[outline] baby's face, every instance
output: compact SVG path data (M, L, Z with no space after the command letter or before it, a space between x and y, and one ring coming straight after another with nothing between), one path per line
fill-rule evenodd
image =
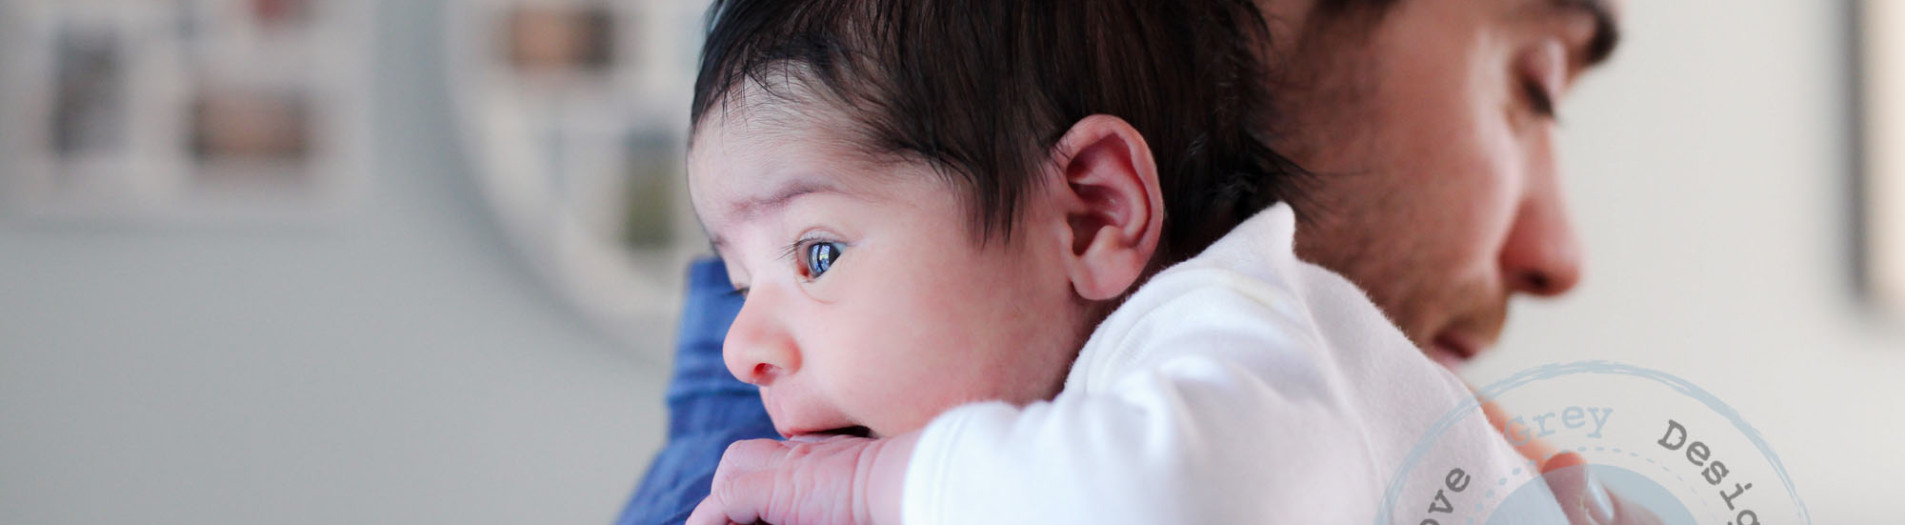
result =
M745 304L725 339L724 358L733 374L758 386L778 431L785 436L866 431L882 437L918 429L944 410L970 401L1003 400L1021 404L1055 396L1086 334L1088 305L1074 291L1065 271L1065 238L1046 224L1065 224L1036 194L1026 197L1022 225L1007 243L997 238L981 244L957 191L922 163L879 163L851 147L826 125L807 117L759 118L714 112L700 126L688 156L693 203L737 287L747 291Z

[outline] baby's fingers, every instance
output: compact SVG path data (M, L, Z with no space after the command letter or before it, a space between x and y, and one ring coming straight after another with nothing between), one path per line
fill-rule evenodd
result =
M716 471L708 497L697 508L690 521L691 525L768 522L783 525L847 525L870 522L855 485L858 471L873 439L836 437L812 442L782 442L771 440L753 440L738 442L729 447Z
M1584 458L1572 451L1552 456L1542 467L1544 479L1569 518L1571 525L1660 525L1662 521L1646 508L1609 491L1593 474Z
M723 504L712 495L703 500L694 510L685 522L686 525L741 525L727 518L724 512Z
M727 525L731 523L749 524L761 521L773 513L769 507L777 490L777 472L787 452L782 443L768 439L737 441L730 445L724 454L713 478L709 494L691 515L688 525Z

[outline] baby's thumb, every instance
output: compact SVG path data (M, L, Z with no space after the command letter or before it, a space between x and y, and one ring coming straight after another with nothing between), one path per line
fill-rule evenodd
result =
M1573 525L1658 525L1662 522L1645 507L1621 499L1598 480L1583 457L1572 451L1551 456L1541 467L1543 478Z

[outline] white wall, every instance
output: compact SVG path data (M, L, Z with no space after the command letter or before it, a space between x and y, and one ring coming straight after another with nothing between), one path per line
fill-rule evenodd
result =
M450 126L437 2L380 2L374 100L376 133L371 188L361 207L339 223L312 228L172 229L47 227L0 220L0 524L189 523L607 523L614 517L661 438L663 369L598 336L568 311L516 257L487 213Z
M1785 463L1817 523L1896 523L1895 473L1905 471L1905 452L1895 447L1905 429L1905 322L1864 308L1854 291L1851 204L1853 124L1848 107L1851 36L1844 2L1769 0L1629 0L1626 39L1609 69L1590 77L1564 109L1563 153L1571 204L1588 253L1586 280L1576 293L1559 301L1521 303L1500 351L1478 364L1469 377L1481 383L1536 364L1602 357L1665 370L1702 386L1741 411L1758 428Z

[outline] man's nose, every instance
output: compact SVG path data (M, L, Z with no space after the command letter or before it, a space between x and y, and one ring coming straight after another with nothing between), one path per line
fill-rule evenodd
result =
M1566 211L1557 182L1553 177L1542 177L1520 205L1515 220L1500 254L1500 264L1509 291L1546 297L1559 296L1574 288L1581 279L1582 251Z
M723 348L723 359L732 374L741 381L760 386L767 386L777 379L798 370L801 361L798 348L781 318L773 314L773 304L777 296L770 287L751 292L727 333Z

